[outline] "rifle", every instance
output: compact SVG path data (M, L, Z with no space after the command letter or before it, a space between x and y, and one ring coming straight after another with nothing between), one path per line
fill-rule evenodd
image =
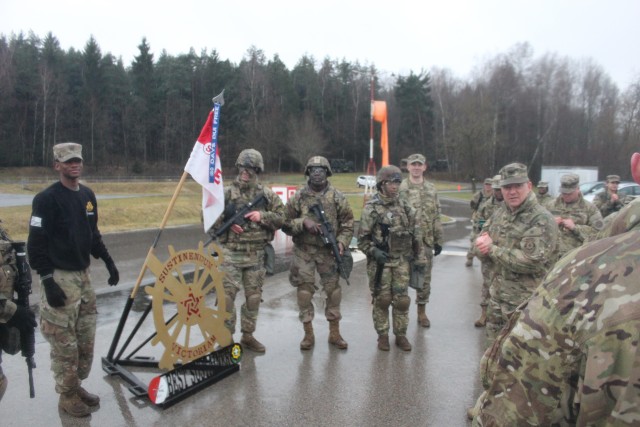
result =
M332 228L331 224L327 219L322 205L319 200L318 203L309 208L310 212L314 214L320 221L319 227L321 239L326 246L330 246L336 260L338 271L341 277L343 277L348 285L351 285L348 279L349 275L345 269L343 257L340 254L339 246Z
M29 310L29 295L32 291L31 286L32 282L31 271L26 258L26 242L10 242L13 248L16 256L17 275L14 287L17 296L15 303ZM27 330L20 330L20 339L21 353L25 360L28 368L30 397L34 399L35 393L33 374L33 370L36 366L34 358L35 352L35 332L32 327Z
M380 223L379 224L381 231L382 241L378 243L372 233L372 240L375 246L379 249L389 254L388 234L389 236L389 225ZM382 274L384 269L384 263L377 263L374 279L374 291L373 295L374 297L378 296L380 291Z
M230 203L225 210L223 217L225 221L220 228L217 229L209 241L204 246L208 245L215 239L219 237L227 231L234 224L243 225L247 223L246 214L255 209L261 206L267 202L267 199L263 193L259 193L254 199L238 210L237 211L234 203Z

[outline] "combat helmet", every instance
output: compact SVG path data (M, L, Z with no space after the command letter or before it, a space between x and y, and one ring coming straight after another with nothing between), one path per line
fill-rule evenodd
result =
M378 171L376 179L376 184L379 189L382 183L386 181L402 180L402 174L400 169L396 166L392 165L388 165L383 167Z
M241 151L234 166L239 167L249 167L258 169L258 172L262 172L264 169L264 165L262 156L258 150L252 149L246 149Z
M305 175L309 177L309 169L316 166L323 167L327 170L327 176L332 176L332 172L331 167L329 161L325 157L319 156L312 156L308 161L305 170Z

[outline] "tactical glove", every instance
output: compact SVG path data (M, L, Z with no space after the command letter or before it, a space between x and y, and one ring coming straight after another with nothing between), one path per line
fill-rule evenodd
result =
M46 298L48 303L51 307L61 307L65 306L66 295L59 285L54 280L52 275L50 275L41 281L44 286Z
M119 272L115 265L114 260L108 255L102 258L105 263L107 269L109 273L108 285L113 286L118 285L119 279Z
M388 253L378 248L374 248L373 251L373 257L378 264L384 264L388 261L389 257Z
M17 310L7 323L7 325L15 327L21 330L27 330L35 328L37 325L35 318L35 314L28 308L21 306L17 306Z
M434 244L434 256L438 256L442 251L442 246L438 244Z

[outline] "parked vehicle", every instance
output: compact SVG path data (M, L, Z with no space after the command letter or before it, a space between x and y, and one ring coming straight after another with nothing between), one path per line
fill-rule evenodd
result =
M571 173L576 174L580 177L580 182L592 182L598 180L598 168L596 167L583 166L579 167L573 166L542 166L541 171L541 180L549 183L549 194L555 197L559 194L561 176Z
M621 182L618 186L618 195L620 199L630 196L636 197L640 196L640 185L634 182ZM601 188L601 189L584 196L584 199L592 203L597 194L603 191L606 191L605 187Z
M355 172L355 167L353 161L349 161L345 159L330 159L329 162L333 173L351 172Z
M376 179L375 176L369 175L360 175L362 176L358 176L356 182L359 188L366 187L375 187L376 183Z
M597 192L605 187L606 182L604 181L592 181L588 182L582 183L579 186L581 193L585 196L589 194Z

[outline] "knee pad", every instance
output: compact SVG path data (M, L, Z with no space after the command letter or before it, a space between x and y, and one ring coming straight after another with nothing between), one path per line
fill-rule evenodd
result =
M388 308L391 304L392 298L390 294L382 294L377 297L375 302L376 306L384 310Z
M313 297L314 291L313 285L301 284L297 289L297 300L299 307L303 307L309 305Z
M342 296L342 291L340 287L336 286L330 289L328 288L327 287L326 292L328 306L336 306L340 304Z
M253 311L258 310L259 306L261 302L261 292L257 291L254 291L247 294L246 295L246 306L248 310Z
M409 309L410 305L410 297L406 295L401 295L396 298L394 302L394 307L398 310L402 311L406 311Z

